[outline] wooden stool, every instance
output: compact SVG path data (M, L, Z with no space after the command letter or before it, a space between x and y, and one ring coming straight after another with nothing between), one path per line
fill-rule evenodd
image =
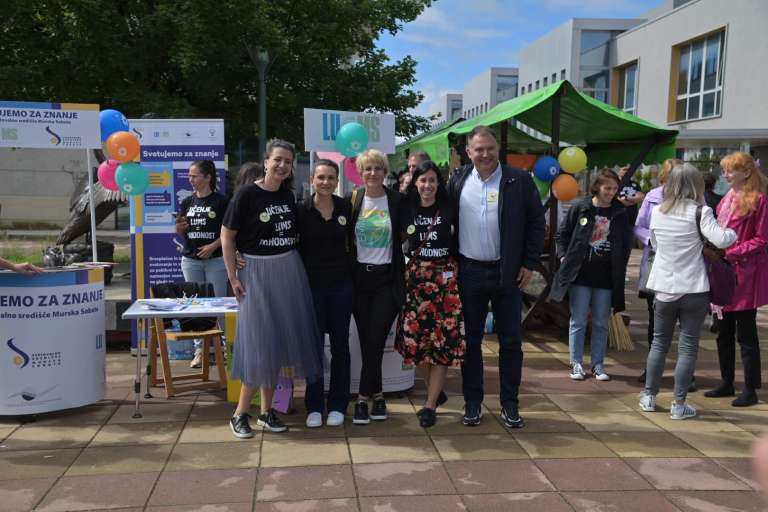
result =
M150 385L154 387L164 385L166 397L171 397L181 392L210 389L227 389L227 379L222 346L222 330L214 329L203 331L189 331L183 332L165 331L163 319L155 318L151 331L148 354L152 361L150 373ZM202 355L202 372L188 374L172 377L167 342L203 338ZM209 351L212 343L214 347L216 364L219 376L218 380L209 381ZM163 378L157 378L157 367L158 347L163 369ZM181 382L199 379L200 382L176 385L175 382Z

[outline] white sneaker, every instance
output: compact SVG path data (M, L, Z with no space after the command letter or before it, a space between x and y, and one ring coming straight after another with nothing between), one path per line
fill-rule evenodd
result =
M686 402L679 404L675 401L673 401L670 410L670 418L674 420L681 420L689 418L695 417L697 413L695 408L691 406Z
M573 380L578 380L580 381L585 379L586 375L580 363L572 363L572 368L570 374L570 378Z
M309 428L317 428L322 426L322 417L321 413L317 412L313 412L308 414L306 421L306 426Z
M344 414L338 411L331 411L328 415L326 421L326 425L329 426L334 427L343 425L345 419Z
M597 366L592 369L592 373L597 381L608 381L610 380L610 376L604 371L602 366Z
M650 395L645 393L641 393L640 397L639 404L640 409L646 412L654 412L656 407L656 395Z

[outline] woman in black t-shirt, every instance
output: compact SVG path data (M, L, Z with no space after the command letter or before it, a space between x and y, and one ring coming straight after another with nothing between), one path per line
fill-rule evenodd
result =
M427 366L428 395L424 407L418 413L421 426L427 428L433 426L436 420L436 409L439 404L448 367L460 367L466 348L463 316L458 288L456 254L456 237L457 213L447 200L444 182L436 165L427 160L415 170L407 191L408 199L401 221L401 230L406 236L406 255L409 259L406 270L406 302L400 314L395 342L396 349L404 357L404 363Z
M620 180L616 173L608 169L603 169L593 178L590 188L591 195L572 206L558 231L556 241L562 264L554 278L550 298L559 302L568 294L571 314L569 326L569 343L571 367L570 378L574 380L584 380L586 376L582 365L585 337L588 319L591 312L591 361L592 375L599 381L607 381L611 379L605 371L603 365L608 339L608 327L611 311L618 312L624 310L624 289L626 265L633 235L626 208L617 198Z
M216 192L217 185L215 164L210 159L193 162L189 169L189 180L194 192L182 201L176 219L176 231L185 241L182 257L181 266L185 281L198 283L207 282L213 285L215 296L227 296L227 274L222 255L220 237L221 225L228 201L225 196ZM200 368L202 361L201 340L195 339L195 355L189 367Z
M237 323L237 337L233 352L232 378L242 380L242 385L237 408L229 424L235 436L241 438L253 437L248 412L255 389L260 387L261 413L257 419L258 426L275 433L288 430L271 407L281 368L291 368L294 377L305 378L310 382L322 377L322 366L315 353L319 336L307 276L297 249L296 204L290 185L292 178L295 150L292 144L276 139L267 143L264 178L253 184L240 187L231 202L224 218L221 236L225 262L229 280L240 307ZM244 269L236 269L235 250L239 251L245 261Z

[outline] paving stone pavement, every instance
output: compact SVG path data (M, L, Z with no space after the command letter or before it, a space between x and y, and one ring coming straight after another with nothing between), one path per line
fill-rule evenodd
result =
M669 421L673 362L668 364L656 413L642 413L637 408L638 376L645 357L646 306L628 289L635 351L607 354L606 369L612 376L611 382L569 380L566 334L525 334L525 365L520 404L527 427L508 431L499 419L497 343L491 335L484 341L487 392L482 425L473 428L461 426L460 373L451 370L446 384L450 399L440 410L435 428L421 429L414 413L423 403L424 389L421 382L405 396L388 398L391 415L385 423L306 430L299 386L293 414L284 416L292 431L284 434L259 433L251 440L236 440L226 425L234 406L217 393L189 393L173 399L154 398L143 403L143 419L132 420L131 383L136 361L127 353L108 353L108 398L92 406L40 416L33 422L22 423L17 417L0 417L0 510L4 512L42 511L49 512L100 510L176 512L357 511L668 511L695 512L768 510L751 472L750 443L768 430L768 402L745 410L732 408L726 399L705 399L701 391L689 395L700 416L686 421ZM700 391L716 384L719 375L713 335L704 329L696 375ZM768 338L768 311L759 312L762 339Z

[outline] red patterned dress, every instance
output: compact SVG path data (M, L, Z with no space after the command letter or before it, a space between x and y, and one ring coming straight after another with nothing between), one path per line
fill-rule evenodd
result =
M458 288L458 266L454 257L455 253L454 220L451 215L445 215L434 205L430 207L418 207L409 215L403 216L403 229L407 236L407 252L409 259L406 269L406 301L399 317L395 346L406 364L430 364L457 367L461 366L466 348L463 314Z

